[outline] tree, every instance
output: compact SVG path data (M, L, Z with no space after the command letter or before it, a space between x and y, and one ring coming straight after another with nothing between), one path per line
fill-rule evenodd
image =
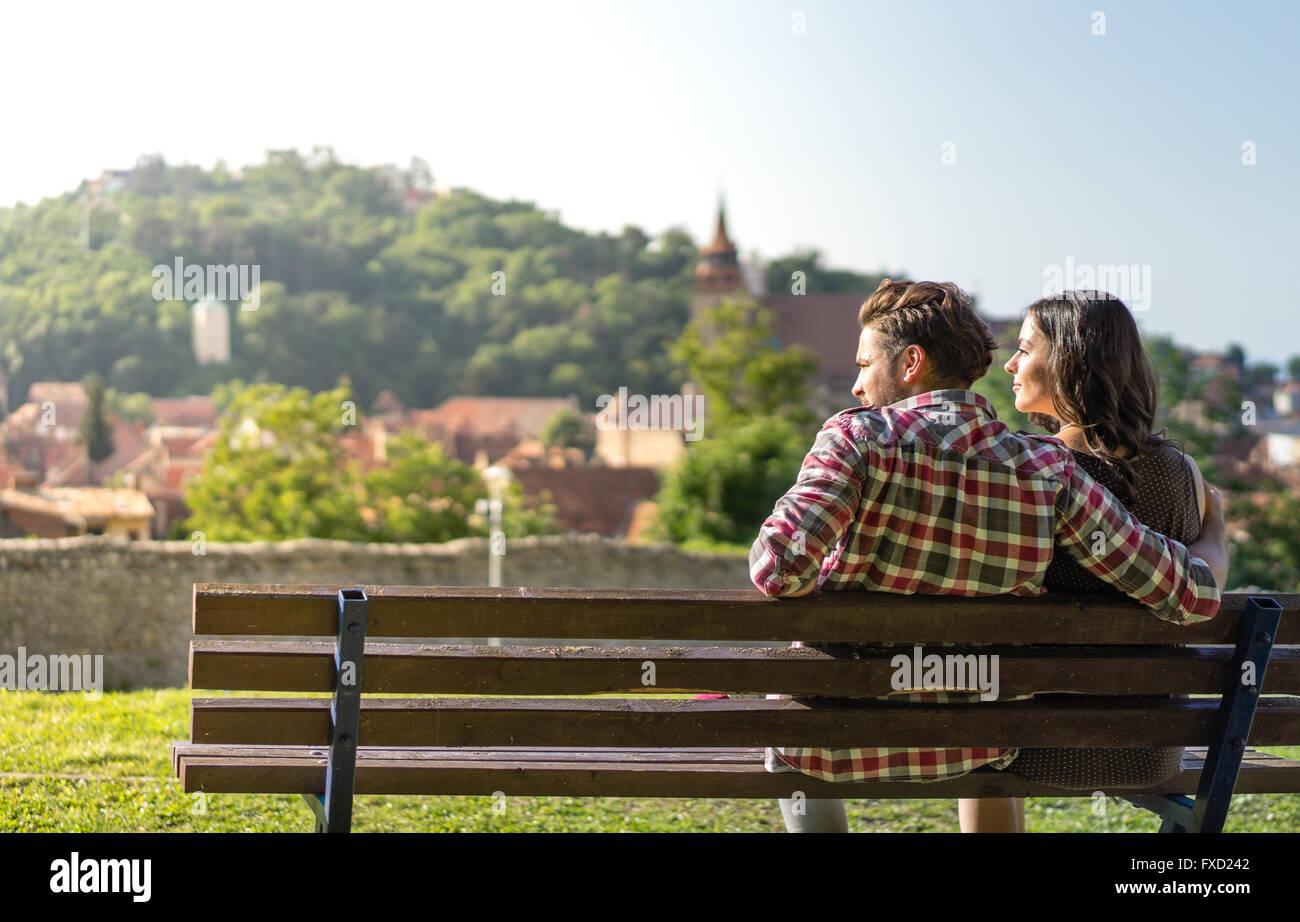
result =
M262 383L239 391L221 389L226 406L219 426L220 434L199 475L187 484L187 501L193 513L184 528L203 531L209 541L281 540L303 537L375 542L440 542L462 537L487 536L487 524L474 520L475 503L489 494L477 470L451 457L417 433L403 432L386 442L387 465L362 475L345 450L342 435L355 422L350 389L345 383L336 389L313 395L306 390ZM506 532L511 537L555 532L554 508L547 502L527 503L517 483L512 483L504 495Z
M828 269L821 265L822 254L816 249L810 249L774 259L768 262L764 271L766 290L773 293L792 293L795 272L803 273L804 293L862 293L864 297L878 287L885 275Z
M1236 367L1239 372L1244 372L1246 359L1245 352L1241 345L1233 343L1227 346L1224 355L1224 359L1227 363Z
M753 418L701 439L667 476L658 498L658 535L674 542L701 546L750 544L778 499L791 487L811 443L810 434L779 418Z
M1300 355L1294 355L1288 359L1286 367L1288 378L1292 381L1300 381Z
M564 408L552 415L544 424L540 433L540 440L549 447L554 446L578 448L583 452L584 457L589 457L597 444L591 420L571 408Z
M1242 386L1248 393L1260 389L1271 389L1275 384L1279 371L1278 367L1270 363L1261 363L1248 366L1243 376Z
M673 358L686 367L687 373L703 395L709 425L720 431L754 418L783 418L798 426L809 426L817 421L811 410L812 382L818 368L817 356L803 344L780 348L773 331L774 312L748 298L724 299L692 321L670 351Z
M698 385L705 399L706 433L667 474L658 498L658 534L674 542L701 545L749 544L776 501L794 481L812 440L817 419L808 409L817 359L802 345L780 349L771 332L771 312L748 300L724 300L692 322L673 348L672 355L686 365L686 373Z
M446 455L440 445L430 442L417 432L407 431L386 442L387 464L364 475L364 516L368 522L367 540L387 542L441 542L463 537L487 536L487 524L475 516L476 501L488 497L488 490L478 470ZM548 503L527 504L517 481L510 481L503 497L503 524L508 537L553 533L557 530L553 507Z
M1227 512L1227 519L1241 523L1240 534L1230 540L1231 566L1230 586L1254 587L1271 592L1300 592L1300 543L1296 538L1296 523L1300 518L1300 498L1288 492L1266 492L1263 496L1247 495L1231 498Z
M358 540L365 532L354 462L349 466L341 449L344 403L350 396L345 388L313 395L302 389L263 383L234 395L220 421L218 440L205 458L200 474L188 483L186 500L193 513L186 527L203 532L209 541L282 540L301 536Z
M101 376L95 373L86 378L84 384L87 395L87 406L79 427L80 436L86 447L88 463L92 468L112 455L115 449L113 433L108 417L108 404L106 388Z

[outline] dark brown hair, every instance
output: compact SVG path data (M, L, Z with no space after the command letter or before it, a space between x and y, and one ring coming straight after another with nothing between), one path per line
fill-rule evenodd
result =
M881 335L883 347L892 362L909 344L921 345L932 364L932 379L935 386L967 388L986 373L992 361L997 344L984 321L975 313L971 299L953 283L885 279L860 307L858 319L860 327L872 326Z
M1121 475L1123 489L1115 492L1123 504L1131 505L1136 495L1136 475L1129 461L1177 442L1154 432L1158 399L1158 379L1142 343L1134 318L1124 303L1106 292L1071 291L1035 301L1026 311L1047 346L1048 390L1063 419L1036 413L1029 418L1055 434L1066 423L1081 427L1090 453L1100 457ZM1121 448L1128 452L1127 460L1116 454Z

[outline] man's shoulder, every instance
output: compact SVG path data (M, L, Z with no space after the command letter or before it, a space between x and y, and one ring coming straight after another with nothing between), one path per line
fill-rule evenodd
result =
M846 408L832 415L823 425L823 429L837 429L851 434L860 439L875 439L888 438L892 433L905 428L924 418L924 414L918 409L895 406L866 405Z

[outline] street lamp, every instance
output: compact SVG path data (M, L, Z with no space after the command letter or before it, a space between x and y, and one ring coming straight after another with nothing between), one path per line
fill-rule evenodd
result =
M502 528L503 494L512 478L511 472L502 465L493 465L483 470L481 475L489 491L490 499L481 499L476 502L475 511L481 516L486 516L489 524L489 556L488 583L489 587L501 587L501 560L505 553L505 534ZM500 638L489 638L489 645L500 645Z

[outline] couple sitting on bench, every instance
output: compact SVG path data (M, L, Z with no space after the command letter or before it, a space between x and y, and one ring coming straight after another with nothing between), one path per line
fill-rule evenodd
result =
M1029 305L1015 354L1005 367L1017 407L1054 435L1011 432L971 385L988 371L997 345L967 296L952 283L885 281L860 307L855 396L864 406L839 412L823 425L793 485L763 524L750 553L750 578L765 595L795 597L819 589L982 596L1000 594L1035 596L1047 591L1121 591L1176 625L1197 623L1214 617L1227 571L1222 500L1180 448L1154 432L1158 384L1132 316L1120 299L1097 292L1067 292ZM1073 791L1158 783L1178 771L1182 748L1038 749L860 747L848 749L786 748L768 750L768 770L801 772L830 781L911 780L921 782L998 769ZM1024 831L1024 798L959 800L962 831ZM848 831L840 800L780 801L789 831ZM904 691L903 701L975 701L978 692Z

